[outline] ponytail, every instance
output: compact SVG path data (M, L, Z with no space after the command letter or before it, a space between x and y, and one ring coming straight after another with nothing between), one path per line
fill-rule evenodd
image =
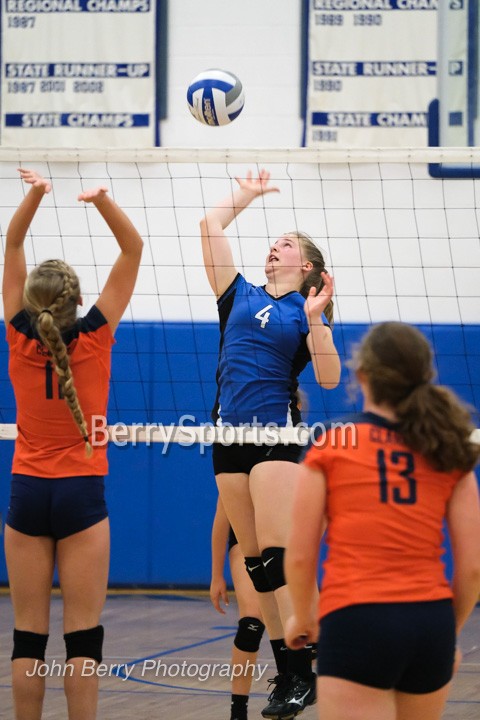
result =
M364 374L367 380L372 400L376 404L382 404L391 408L398 419L398 429L408 447L422 455L435 469L446 472L457 469L467 472L473 469L480 455L480 445L472 443L471 438L474 427L469 408L450 390L445 387L433 384L433 355L426 337L415 327L399 322L385 322L371 328L363 339L352 360L353 369Z
M419 385L403 400L396 406L395 410L398 420L398 429L408 447L422 455L435 469L447 472L456 469L468 472L474 467L480 455L480 446L470 441L474 426L469 411L450 390L445 387L428 383Z
M307 274L299 291L302 296L307 298L312 287L315 287L318 294L324 286L324 282L321 273L327 272L323 255L320 250L309 235L298 231L286 234L297 237L299 241L302 253L302 260L311 262L313 267L311 271ZM334 324L333 301L330 300L324 311L325 316L332 330Z

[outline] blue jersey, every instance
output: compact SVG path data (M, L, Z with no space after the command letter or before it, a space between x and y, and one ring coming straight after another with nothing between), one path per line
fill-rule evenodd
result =
M306 342L309 330L304 308L305 299L295 290L275 299L264 288L252 285L239 273L235 279L218 301L221 337L217 378L218 389L216 402L212 417L218 424L229 423L236 426L242 423L274 423L279 426L294 425L301 421L297 400L298 376L311 358Z

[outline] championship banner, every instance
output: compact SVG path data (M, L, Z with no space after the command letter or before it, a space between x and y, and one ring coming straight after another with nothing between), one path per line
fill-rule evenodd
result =
M1 145L20 147L148 147L159 145L156 94L156 62L157 11L156 0L1 0Z
M479 75L478 60L479 35L478 24L478 2L463 2L463 0L452 0L439 6L439 44L440 52L438 73L439 79L439 115L438 140L439 145L458 146L475 146L480 136L478 113L478 79Z
M308 66L305 129L305 146L312 147L427 146L428 106L437 95L436 77L437 59L437 0L305 0L309 5L308 19L307 58Z

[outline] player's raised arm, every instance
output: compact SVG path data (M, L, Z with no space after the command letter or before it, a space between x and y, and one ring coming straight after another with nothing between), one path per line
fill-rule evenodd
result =
M334 344L331 328L325 325L322 319L322 314L332 299L334 287L333 278L326 271L320 274L324 280L322 289L318 293L315 287L311 287L304 306L310 331L307 339L307 343L311 356L315 377L319 385L326 389L336 388L340 380L341 368L339 356Z
M224 293L235 277L237 270L234 264L230 243L224 231L236 217L242 211L257 197L270 192L278 192L278 188L269 186L270 173L265 170L261 170L256 179L249 170L246 179L237 178L238 188L215 207L208 211L200 223L204 263L210 285L217 298Z
M6 325L23 308L23 291L27 273L24 248L24 243L27 232L44 195L50 192L51 184L35 171L22 168L18 168L22 179L32 187L25 196L12 217L7 230L4 263L4 270L2 291L4 308L4 318Z
M115 331L131 298L137 277L143 248L143 241L138 232L126 214L107 194L107 188L102 186L84 192L79 195L78 200L93 203L104 219L115 237L120 248L120 253L111 270L104 287L100 294L96 304L99 309L107 320L113 333Z

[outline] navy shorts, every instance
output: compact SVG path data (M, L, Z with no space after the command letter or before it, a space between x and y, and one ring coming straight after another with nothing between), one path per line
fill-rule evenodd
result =
M394 689L405 693L420 694L434 692L448 683L452 678L456 642L455 621L451 599L426 602L383 603L353 605L330 613L321 619L317 666L319 676L332 676L380 689Z
M214 443L212 456L215 476L221 473L244 473L249 475L253 467L259 463L271 461L284 461L298 463L305 449L304 446L289 444L286 445L279 443L272 445L239 444L223 445L219 443Z
M59 540L86 529L106 518L108 514L104 494L104 476L82 476L59 478L44 478L13 473L11 486L10 501L6 522L13 529L30 536L47 536Z

